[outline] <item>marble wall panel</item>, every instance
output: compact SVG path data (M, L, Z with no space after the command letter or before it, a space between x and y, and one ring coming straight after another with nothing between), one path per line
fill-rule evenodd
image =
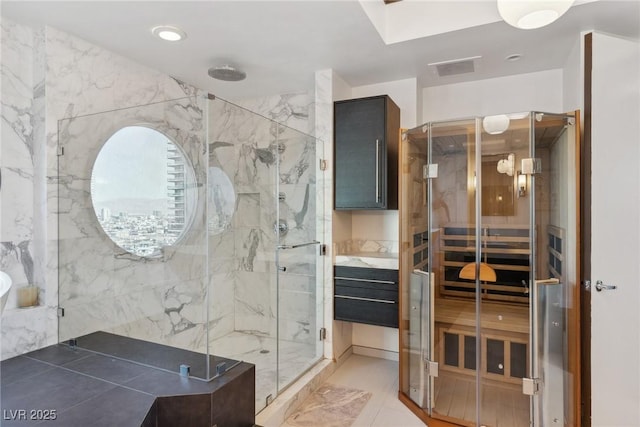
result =
M272 286L274 273L270 274L255 272L238 271L236 275L235 300L235 330L247 333L271 336L273 334L276 317L276 308L274 304Z
M99 295L107 288L115 295L128 289L129 281L140 283L153 278L148 268L135 268L126 273L127 265L138 262L116 253L105 260L100 239L103 232L96 226L88 196L88 171L104 137L87 144L86 135L99 136L113 124L109 120L94 122L88 127L72 129L63 125L60 130L64 137L76 136L81 145L67 147L69 173L58 179L58 120L189 96L190 101L177 105L167 114L163 112L156 120L172 122L174 127L166 133L173 138L181 138L179 129L195 129L183 140L198 160L204 155L204 137L194 138L193 133L203 130L202 105L191 101L198 91L194 88L77 38L52 28L31 28L13 23L3 18L0 26L2 30L2 142L0 160L3 176L3 196L11 195L4 184L12 186L12 209L3 201L3 219L0 225L0 240L5 248L18 248L26 242L33 264L33 280L42 287L41 296L47 307L39 310L8 312L3 316L4 324L14 326L10 336L3 330L3 358L50 344L57 339L58 252L59 220L62 239L69 238L64 250L79 257L75 262L62 251L63 267L61 278L76 280L65 290L68 283L62 283L63 294L89 296L92 291ZM183 278L193 279L204 274L205 256L197 257L195 248L204 246L203 233L195 233L194 237L185 239L183 249L169 254L175 265L161 270L157 276L161 285L172 279ZM121 312L131 305L125 301L121 307L115 305L107 309L109 315L118 314L133 321L137 318ZM100 311L100 304L88 308L94 318L109 317ZM145 116L134 115L131 120L150 123ZM5 266L12 259L9 255L0 260ZM59 197L58 184L66 193ZM29 322L29 326L17 327L21 322ZM29 313L41 313L36 317L30 319ZM82 322L71 310L70 315ZM115 277L107 280L110 271ZM89 324L100 325L90 319Z

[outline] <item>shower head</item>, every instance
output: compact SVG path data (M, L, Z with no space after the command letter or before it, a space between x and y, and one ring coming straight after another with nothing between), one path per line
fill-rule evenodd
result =
M209 68L208 75L213 78L224 81L240 81L246 79L246 73L230 65L221 65L223 66L213 67Z

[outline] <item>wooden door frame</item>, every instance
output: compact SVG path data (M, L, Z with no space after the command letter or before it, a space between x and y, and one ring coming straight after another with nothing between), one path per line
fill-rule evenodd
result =
M591 276L591 151L592 144L591 137L592 105L592 32L584 35L584 83L583 136L580 148L581 166L579 173L579 193L580 211L579 215L581 224L579 238L580 246L580 276L582 280L580 288L580 386L579 392L580 402L579 414L576 420L580 420L580 425L584 427L591 427L591 291L584 286Z

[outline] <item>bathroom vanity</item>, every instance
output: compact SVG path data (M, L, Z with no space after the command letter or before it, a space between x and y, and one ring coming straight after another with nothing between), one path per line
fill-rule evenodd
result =
M396 328L398 327L398 261L397 254L375 253L357 253L353 254L336 256L336 262L334 268L334 319L359 323Z

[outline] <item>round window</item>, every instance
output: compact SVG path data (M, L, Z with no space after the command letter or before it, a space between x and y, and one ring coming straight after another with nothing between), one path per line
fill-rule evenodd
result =
M197 190L194 171L180 147L163 134L153 129L142 126L130 126L121 129L111 136L102 147L94 164L91 179L91 196L95 213L104 232L120 247L128 252L143 257L161 257L161 247L174 245L186 232L196 208Z

